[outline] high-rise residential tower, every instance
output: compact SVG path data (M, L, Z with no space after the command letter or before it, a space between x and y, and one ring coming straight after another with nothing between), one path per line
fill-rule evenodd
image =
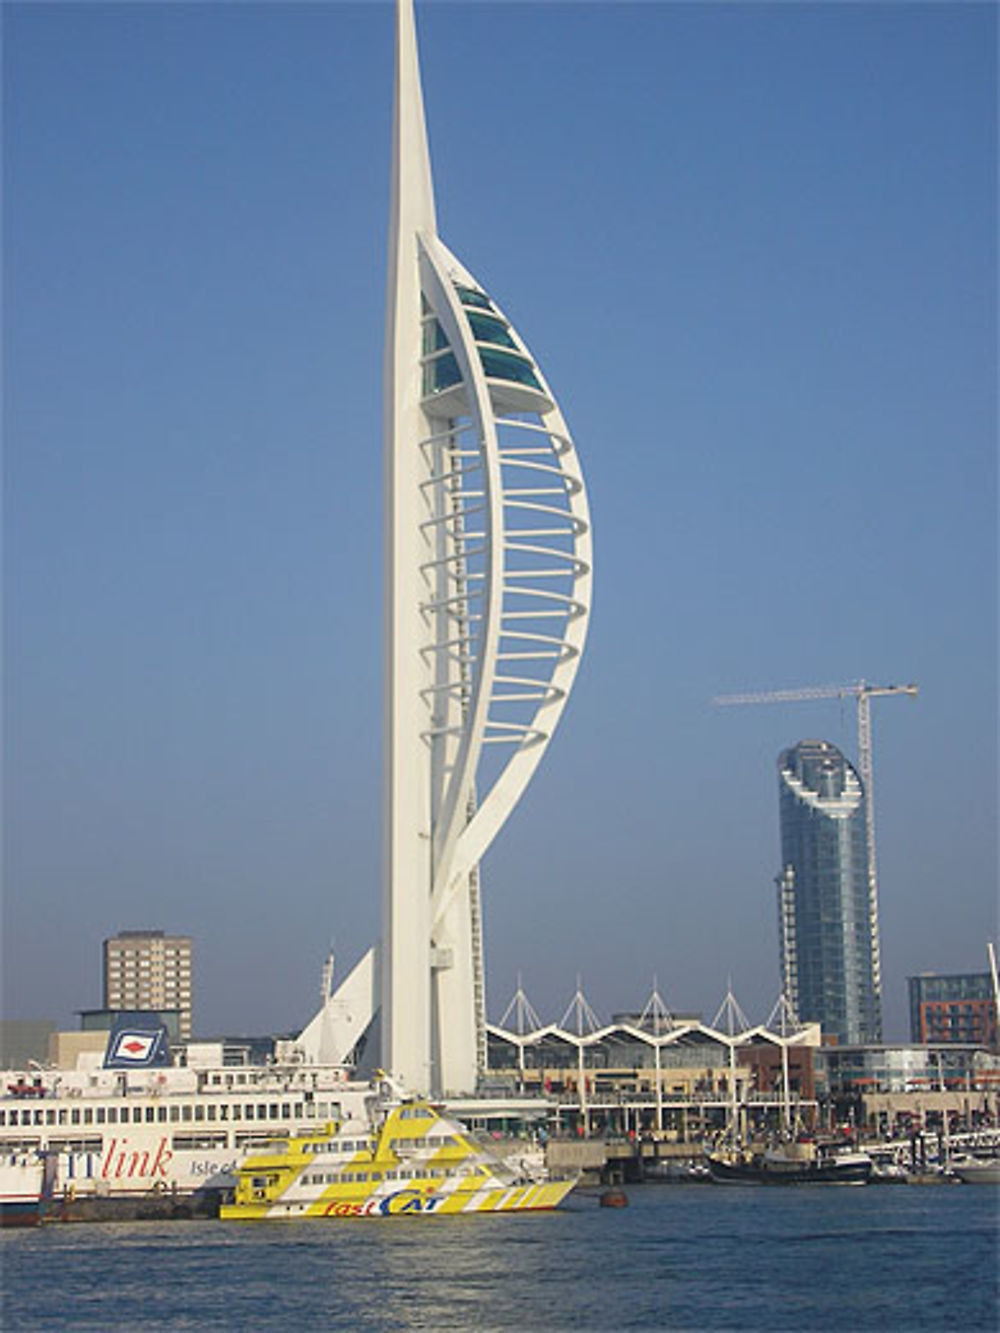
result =
M124 931L104 941L104 1007L110 1010L179 1010L179 1035L183 1041L190 1039L192 1030L192 940L187 936L167 936L161 929L140 931Z
M823 1030L847 1045L881 1041L881 1016L875 962L874 927L868 881L868 860L863 787L858 773L835 746L825 741L803 741L780 754L779 779L782 868L777 879L783 991L802 1021L820 1021Z
M444 244L438 233L422 100L412 0L398 0L384 401L385 553L385 766L382 932L379 946L362 960L299 1038L307 1054L341 1058L379 1010L379 1062L413 1092L472 1092L486 1061L485 1000L478 865L533 775L565 705L583 650L590 605L591 542L587 498L571 435L538 363L496 300Z

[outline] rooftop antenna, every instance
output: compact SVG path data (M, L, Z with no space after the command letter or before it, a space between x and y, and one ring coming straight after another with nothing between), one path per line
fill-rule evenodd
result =
M501 1018L498 1026L512 1032L523 1037L527 1032L536 1031L543 1026L539 1017L523 989L521 972L517 976L517 989ZM511 1018L513 1018L513 1026L508 1025Z
M786 991L781 991L766 1021L766 1027L772 1031L778 1031L783 1038L800 1030L802 1026L793 1005L787 996Z
M718 1031L723 1031L731 1038L750 1028L751 1024L736 999L732 989L732 981L730 977L726 995L714 1018L711 1026ZM726 1026L720 1026L720 1022Z
M331 1001L335 962L334 948L332 939L330 948L322 969L320 990L321 1004L320 1012L322 1016L318 1050L317 1054L320 1064L334 1063L335 1058L335 1036L333 1028L333 1015L331 1011Z
M669 1031L676 1025L673 1017L662 998L658 988L657 978L654 973L652 991L640 1016L638 1026L642 1028L647 1028L655 1034Z
M565 1031L575 1031L576 1035L581 1037L597 1030L600 1025L597 1016L584 995L580 976L578 974L576 991L570 1003L559 1024Z

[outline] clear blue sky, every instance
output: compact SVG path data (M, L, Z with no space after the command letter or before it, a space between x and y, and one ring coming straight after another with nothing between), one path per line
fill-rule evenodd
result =
M717 692L847 681L920 682L921 697L874 704L887 1033L905 1037L905 976L921 970L983 970L997 915L996 362L996 8L990 4L433 4L418 9L441 234L510 313L542 363L576 433L595 521L596 613L575 694L535 781L484 864L489 1012L497 1019L521 974L543 1018L559 1018L580 976L598 1013L642 1005L655 973L668 1004L712 1017L729 980L750 1016L764 1019L777 993L777 753L807 735L856 751L851 702L713 710ZM311 1016L330 937L346 967L377 934L379 901L381 494L380 390L392 72L392 14L388 4L5 4L4 23L5 542L5 1013L71 1023L74 1009L100 1004L100 940L121 928L161 927L196 939L196 1025L203 1033L290 1029Z

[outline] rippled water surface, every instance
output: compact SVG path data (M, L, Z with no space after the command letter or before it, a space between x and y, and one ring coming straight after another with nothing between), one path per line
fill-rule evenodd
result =
M237 1329L241 1330L424 1329L916 1330L997 1328L998 1191L987 1187L806 1188L783 1190L648 1185L631 1189L625 1210L599 1208L595 1195L574 1196L567 1208L554 1214L262 1224L203 1222L59 1226L0 1234L5 1329Z

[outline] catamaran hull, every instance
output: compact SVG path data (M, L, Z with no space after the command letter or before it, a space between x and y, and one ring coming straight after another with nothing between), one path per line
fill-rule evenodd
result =
M550 1181L502 1189L444 1192L415 1186L353 1199L342 1198L253 1204L222 1205L219 1216L224 1220L282 1220L325 1219L334 1220L398 1216L425 1217L436 1215L540 1211L556 1209L573 1189L574 1181Z

